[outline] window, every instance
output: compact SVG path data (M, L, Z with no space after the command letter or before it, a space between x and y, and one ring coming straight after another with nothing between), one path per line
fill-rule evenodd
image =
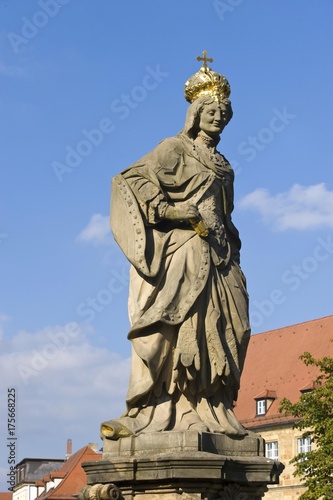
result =
M266 442L265 449L265 455L267 458L274 459L278 459L278 441L275 441L271 442Z
M298 441L298 453L306 453L311 451L311 439L309 438L299 438Z
M25 465L20 465L22 466L17 466L15 470L15 479L16 485L24 481L25 477Z
M260 399L262 400L257 400L257 415L265 415L266 411L266 400L264 399Z
M254 399L256 402L256 416L262 416L266 415L271 406L277 398L277 395L275 390L266 389L259 393L256 397L255 395Z

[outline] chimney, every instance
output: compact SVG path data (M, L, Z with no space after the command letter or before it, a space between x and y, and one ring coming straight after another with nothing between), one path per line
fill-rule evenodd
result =
M96 443L90 442L89 444L88 442L88 446L95 452L98 453L99 449L98 448L98 444Z
M68 460L68 459L72 454L72 441L71 439L67 439L66 452L66 460Z

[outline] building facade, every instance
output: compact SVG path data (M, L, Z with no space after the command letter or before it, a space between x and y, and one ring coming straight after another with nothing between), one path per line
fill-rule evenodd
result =
M280 401L284 398L288 398L293 403L297 402L302 394L313 389L315 380L319 373L317 367L307 366L299 359L304 352L309 352L316 358L327 356L333 357L333 315L316 320L258 334L251 337L241 381L241 387L235 409L236 415L245 427L261 435L265 440L266 454L268 458L277 459L285 465L285 469L280 477L280 485L271 486L265 496L269 500L296 500L305 490L300 478L294 476L294 467L289 461L299 453L310 451L312 446L310 439L302 439L302 433L297 429L293 429L294 419L279 412Z
M62 459L49 459L25 458L16 465L15 470L15 485L13 493L13 500L34 500L38 495L38 487L36 484L37 480L48 475L53 471L59 470L66 460Z
M61 500L76 500L79 493L86 484L86 475L82 467L82 463L101 459L102 454L98 452L97 444L90 443L90 444L82 448L72 455L68 456L67 460L26 459L22 460L16 467L16 484L14 488L12 500L44 500L48 499Z

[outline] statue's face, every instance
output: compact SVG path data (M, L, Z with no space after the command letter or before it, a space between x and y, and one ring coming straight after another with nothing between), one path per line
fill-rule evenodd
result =
M211 137L215 137L220 135L226 123L226 119L227 113L226 109L224 105L213 102L213 103L205 105L200 115L199 128Z

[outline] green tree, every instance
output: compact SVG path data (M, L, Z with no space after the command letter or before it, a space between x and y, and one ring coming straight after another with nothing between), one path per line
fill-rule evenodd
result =
M311 392L303 394L298 402L292 404L290 400L284 398L281 402L279 411L292 416L296 419L293 427L303 431L302 438L310 438L313 445L311 451L307 453L300 453L292 459L291 463L295 463L295 470L294 475L300 476L308 490L299 497L303 500L333 499L333 357L324 357L316 360L310 353L306 352L300 358L307 366L311 365L320 368L320 374L315 381L314 388Z

